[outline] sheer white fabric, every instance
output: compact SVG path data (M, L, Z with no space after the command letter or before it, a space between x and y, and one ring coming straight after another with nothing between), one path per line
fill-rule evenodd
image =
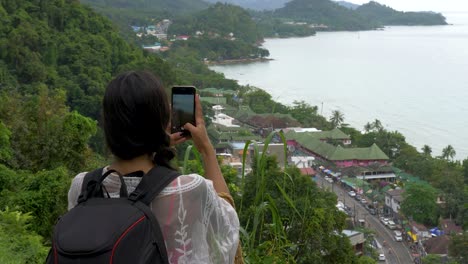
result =
M189 263L234 263L235 256L239 241L239 221L235 209L227 202L218 196L214 189L212 182L196 174L181 175L165 188L152 202L151 207L161 227L166 244L170 263L178 263L182 264ZM76 206L85 173L80 173L73 180L68 195L68 210ZM104 180L104 184L111 197L119 197L120 180L117 175L112 174ZM142 179L138 177L124 177L129 194L133 191ZM104 168L104 173L108 170Z

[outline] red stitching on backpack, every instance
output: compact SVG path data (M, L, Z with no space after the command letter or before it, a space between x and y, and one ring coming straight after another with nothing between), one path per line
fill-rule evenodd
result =
M56 245L53 245L54 251L54 263L57 264L58 264L58 257L57 252Z
M112 253L110 259L110 263L112 264L113 262L113 258L115 251L116 248L125 235L139 223L145 219L145 216L143 216L139 219L128 228L125 231L119 238L114 246L112 250Z

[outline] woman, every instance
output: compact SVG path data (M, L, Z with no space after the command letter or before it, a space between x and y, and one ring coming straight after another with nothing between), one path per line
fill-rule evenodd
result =
M181 175L166 187L150 205L160 225L166 245L170 263L234 263L239 241L239 221L233 205L233 201L218 165L215 152L206 131L199 99L196 95L196 127L189 123L183 127L190 132L195 146L202 156L204 163L205 179L198 174ZM103 126L107 144L115 159L112 164L104 168L103 173L110 169L115 170L126 176L124 178L129 194L133 191L139 183L142 176L154 166L163 166L170 167L170 160L175 157L170 145L189 140L178 133L169 135L170 121L170 109L168 97L160 81L149 72L128 72L120 75L110 82L106 90L103 102ZM85 173L80 173L73 180L68 196L69 210L76 205ZM111 197L119 197L120 181L118 175L112 174L103 182Z

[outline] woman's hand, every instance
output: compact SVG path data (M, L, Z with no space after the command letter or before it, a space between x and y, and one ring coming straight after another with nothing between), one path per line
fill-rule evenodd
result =
M225 193L229 194L229 190L224 179L219 166L218 161L216 157L216 153L208 137L202 112L202 107L200 101L199 96L195 96L195 115L196 127L190 123L184 124L184 129L188 130L191 134L194 144L197 149L201 154L203 158L203 165L205 172L205 177L213 182L214 189L219 193Z
M177 133L170 134L170 146L172 147L178 144L180 144L186 141L187 139L186 137L182 136L182 132L175 132Z
M207 155L214 151L213 147L208 137L203 117L202 108L199 97L199 94L195 98L195 115L196 127L190 123L186 123L183 128L187 130L191 133L191 137L197 150L203 155Z

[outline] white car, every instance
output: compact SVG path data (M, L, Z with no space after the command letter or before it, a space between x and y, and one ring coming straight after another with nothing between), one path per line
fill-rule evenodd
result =
M381 222L385 225L388 225L389 219L387 218L382 217L380 218Z
M355 197L356 195L357 194L353 191L349 191L351 192L348 192L348 195L352 197Z
M392 229L396 229L396 224L391 220L390 219L387 223L388 228L394 230Z
M402 233L399 231L394 231L395 234L394 239L395 237L395 241L400 242L402 241Z
M380 261L385 261L386 259L384 254L379 254L379 258L378 256L379 260Z

